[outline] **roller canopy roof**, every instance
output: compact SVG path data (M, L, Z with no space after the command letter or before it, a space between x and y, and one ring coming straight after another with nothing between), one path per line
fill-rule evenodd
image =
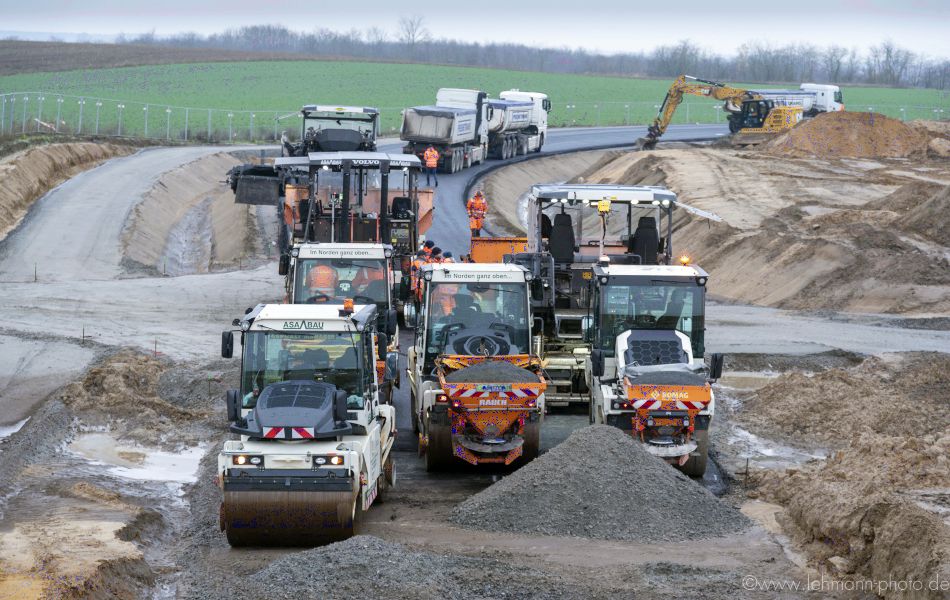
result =
M364 168L379 168L381 161L389 161L390 169L408 167L421 169L422 163L416 155L375 152L354 152L329 152L311 153L306 157L283 157L275 159L274 167L295 168L308 168L312 166L320 167L324 166L340 168L344 160L351 161L354 166Z

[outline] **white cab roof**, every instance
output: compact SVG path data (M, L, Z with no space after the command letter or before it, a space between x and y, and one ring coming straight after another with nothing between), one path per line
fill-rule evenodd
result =
M376 308L371 305L355 305L353 313L348 316L341 316L340 311L342 307L340 304L324 305L298 304L267 304L245 316L254 318L249 331L264 330L273 330L285 332L304 331L310 332L329 331L358 331L357 324L353 317L360 316L361 310Z
M298 258L304 259L315 258L385 258L386 245L369 243L303 243L297 245L298 253Z
M525 282L526 269L520 265L497 263L449 263L447 264L430 264L423 267L423 272L432 271L431 281L437 282Z
M608 275L625 276L623 275L638 276L677 277L694 277L701 276L706 277L709 275L705 271L694 265L617 265L605 266L599 265Z
M676 201L676 194L664 187L658 186L622 186L606 184L565 184L561 185L532 185L530 195L537 199L593 201L608 199L612 202L631 203L650 203L663 200Z

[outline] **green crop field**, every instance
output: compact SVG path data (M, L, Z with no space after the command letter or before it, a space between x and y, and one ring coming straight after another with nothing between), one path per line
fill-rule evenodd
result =
M210 131L215 139L270 139L280 130L296 131L300 123L293 114L304 102L374 106L381 109L383 132L395 131L399 124L402 107L432 103L438 87L482 88L493 95L508 88L547 92L553 101L551 122L554 126L644 124L653 117L670 81L556 74L423 65L320 61L258 62L178 64L0 76L0 93L4 93L2 108L3 132L33 130L55 122L58 113L62 131L92 133L96 125L102 133L118 133L120 121L123 135L142 135L148 127L147 137L202 138ZM843 89L846 106L851 110L872 110L900 118L950 118L950 98L947 93L934 90L847 87ZM717 102L690 97L677 113L674 123L723 121Z

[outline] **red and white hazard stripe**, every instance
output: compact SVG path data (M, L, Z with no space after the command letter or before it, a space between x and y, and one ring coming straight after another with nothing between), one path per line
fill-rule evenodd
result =
M275 439L279 437L283 437L284 427L269 427L265 432L265 438L270 439Z
M313 439L315 427L292 427L291 430L291 439Z

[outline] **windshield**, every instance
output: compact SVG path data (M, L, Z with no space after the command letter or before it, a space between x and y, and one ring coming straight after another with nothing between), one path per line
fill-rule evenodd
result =
M691 281L655 280L644 279L631 283L605 285L598 289L600 312L598 316L596 345L608 356L614 356L616 337L625 330L678 330L690 338L694 358L704 357L704 289Z
M360 334L345 332L307 333L288 333L273 331L252 331L244 335L244 355L242 363L242 384L243 406L250 409L254 406L260 393L266 386L277 382L295 380L319 381L329 383L347 392L349 408L359 409L363 407L365 390L370 388L369 371L361 366L366 355Z
M426 346L426 358L428 363L440 354L472 355L477 354L499 355L528 353L530 325L528 321L527 296L525 283L439 283L429 284L429 313L427 317Z
M582 246L599 243L603 232L603 225L595 204L568 204L554 203L543 207L540 226L543 238L553 238L564 234L569 227L574 234L575 245ZM610 244L619 244L628 236L633 234L638 228L645 227L657 230L659 237L666 234L666 210L656 206L614 203L606 220L607 230L606 242Z
M388 300L389 286L387 280L386 259L317 258L319 259L298 259L295 266L295 280L294 299L295 303L321 303L342 304L344 299L352 299L355 304L375 304L382 310L388 308Z
M375 130L375 114L346 113L342 114L334 112L310 112L304 116L304 128L305 136L311 129L315 132L327 129L345 129L354 130L364 134L372 134Z
M840 90L835 92L834 93L834 101L838 103L842 103L843 101L843 97L841 92Z

